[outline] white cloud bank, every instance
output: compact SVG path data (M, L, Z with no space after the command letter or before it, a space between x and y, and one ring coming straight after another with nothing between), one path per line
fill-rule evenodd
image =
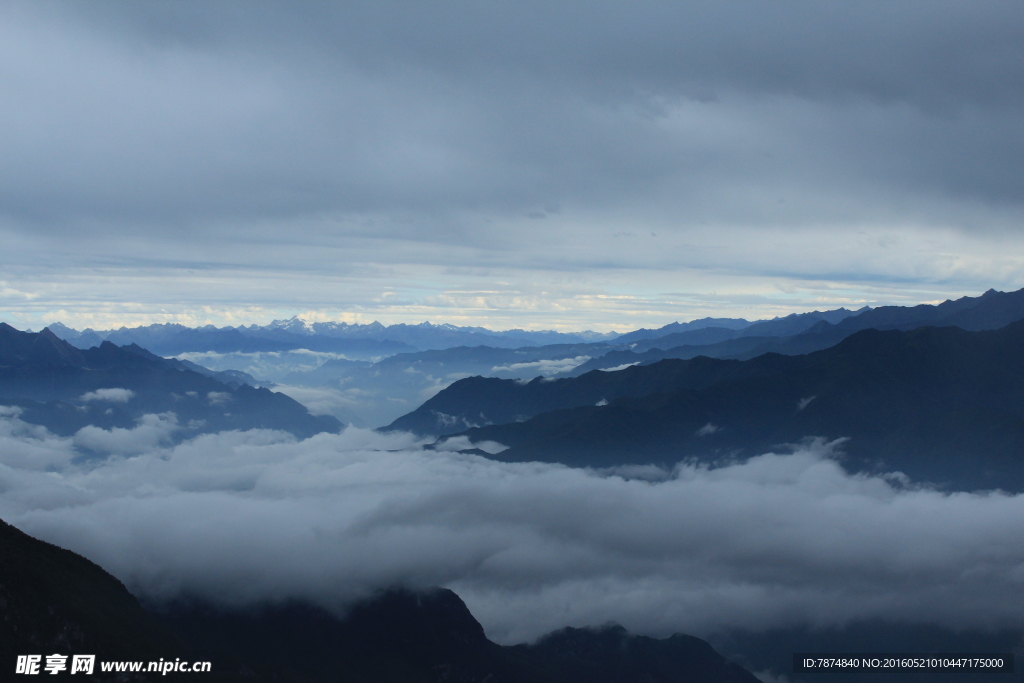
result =
M547 376L569 372L592 358L586 355L581 355L576 357L557 359L544 359L531 362L515 363L505 366L495 366L490 370L494 373L511 373L520 377L535 376Z
M600 368L598 369L607 372L615 372L623 370L627 368L635 366L640 364L640 361L636 361L638 362L627 363L612 367L608 368Z
M301 442L276 431L224 432L132 457L113 456L101 461L76 458L75 444L10 416L0 419L0 516L31 534L83 554L118 576L136 593L154 601L185 593L231 604L294 597L336 608L374 588L395 584L448 586L460 593L493 639L520 642L557 627L618 621L634 631L658 635L680 630L700 635L728 626L755 628L798 623L837 624L857 617L926 620L953 626L1024 625L1024 604L1006 598L1024 589L1024 496L999 493L946 493L908 486L897 477L849 476L830 456L830 446L818 443L710 471L692 466L641 478L534 463L506 464L452 452L424 451L412 436L350 429L339 435L324 434Z
M169 443L171 435L178 429L178 422L175 413L147 414L138 419L136 426L130 429L114 428L107 430L91 425L81 428L72 438L72 443L76 448L103 454L134 455L144 453Z
M121 388L102 388L97 390L85 393L79 399L84 402L101 401L125 403L135 396L132 390Z

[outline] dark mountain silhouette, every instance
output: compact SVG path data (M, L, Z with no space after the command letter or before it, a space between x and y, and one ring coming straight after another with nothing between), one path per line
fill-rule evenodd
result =
M385 430L405 430L424 435L456 434L468 428L522 421L548 411L585 406L622 397L636 397L685 389L698 389L722 380L741 367L735 363L710 362L712 357L730 360L748 360L770 353L782 355L803 355L831 347L853 334L821 320L810 331L791 337L744 337L709 346L687 346L664 350L655 348L642 353L614 350L584 363L571 373L572 377L536 379L525 385L492 378L472 377L457 381L426 402L416 410L393 421ZM760 362L742 366L742 372L777 372L778 363ZM712 347L723 352L722 356L707 357L703 352ZM608 367L623 367L613 372L593 372ZM679 359L681 363L658 363L668 359Z
M742 339L745 329L733 329L721 327L707 327L643 339L626 345L629 351L641 353L651 349L664 349L687 345L691 346L716 344L730 340Z
M772 338L792 337L816 329L820 332L834 326L843 338L856 331L867 329L911 329L924 326L955 326L970 330L997 329L1017 320L1024 319L1024 289L1007 293L990 290L977 297L963 297L935 305L866 307L853 311L844 308L821 312L817 311L739 325L739 321L723 318L724 324L677 323L654 330L641 330L618 337L614 342L621 345L636 342L629 349L640 353L655 348L666 349L684 346L708 346L749 337ZM734 353L786 352L776 349L757 350L757 345L741 344L735 347L724 346L719 354L716 349L707 349L701 355L721 357Z
M645 340L625 349L620 349L591 360L575 369L572 374L579 375L594 369L615 367L634 362L648 363L667 358L693 358L701 355L717 358L749 359L767 353L798 355L829 348L856 331L867 329L895 329L908 330L924 326L956 326L970 331L997 329L1017 320L1024 319L1024 289L1006 293L991 290L978 297L965 297L935 305L908 307L889 306L857 311L838 319L828 316L845 310L805 314L756 323L732 333L728 330L700 330L692 336L688 333ZM713 341L710 335L719 335L721 340Z
M343 619L324 610L301 602L228 612L205 606L176 606L164 615L167 623L207 660L220 663L221 670L250 673L256 680L282 680L298 683L337 681L394 683L440 681L556 681L532 661L490 641L459 597L449 590L438 589L427 591L392 590L355 606Z
M678 346L713 344L727 340L748 337L786 337L802 333L821 322L836 324L852 316L856 316L870 310L866 307L855 311L842 308L829 311L816 311L760 321L748 321L737 319L714 319L708 318L690 323L674 323L655 330L640 330L620 336L614 340L617 345L628 345L631 350L641 352L655 348L665 349Z
M768 353L776 353L784 355L802 355L834 346L853 333L822 321L803 333L787 337L740 337L711 344L678 346L664 349L655 347L643 352L616 350L582 364L569 374L578 376L594 369L605 369L634 364L647 364L669 358L688 359L704 356L715 358L747 360Z
M980 330L997 329L1017 320L1024 319L1024 289L1006 293L990 289L979 297L965 297L955 300L949 300L937 305L920 305L912 307L886 306L872 309L852 318L848 318L835 325L839 329L851 332L866 329L911 329L923 326L955 326L967 330Z
M594 630L569 629L549 635L533 645L502 647L492 642L458 596L449 590L392 590L356 605L342 618L315 607L297 603L229 612L198 604L179 604L157 612L147 612L122 584L96 565L73 553L35 539L0 521L0 661L10 676L17 654L95 654L98 660L164 660L211 661L210 674L174 675L175 680L317 683L328 680L349 683L562 683L615 681L645 683L754 683L758 680L742 668L728 662L705 642L683 634L660 640L630 635L618 626ZM98 667L91 680L133 680L116 674L104 677ZM151 680L143 674L134 680Z
M22 420L43 426L60 435L71 435L88 424L107 429L134 427L143 415L173 413L178 423L175 438L222 430L264 428L286 430L302 438L324 431L337 431L342 426L335 418L311 415L302 405L282 394L236 382L224 382L224 373L197 373L179 361L163 359L135 345L119 347L108 341L89 349L77 349L46 330L39 333L22 332L0 322L0 405L20 407ZM110 389L126 390L131 393L111 398Z
M542 662L554 673L557 680L609 683L659 681L717 681L724 683L758 680L749 672L720 656L707 642L692 636L677 634L662 640L633 635L620 626L611 625L595 629L566 628L547 635L534 644L516 646L513 650Z
M35 654L94 654L104 659L125 659L154 661L170 656L171 660L185 650L183 642L155 617L147 613L119 581L95 564L76 554L33 538L0 520L0 664L3 668L3 677L13 681L16 655ZM113 675L106 679L97 675L93 680L114 680Z
M624 397L638 397L675 391L686 388L697 389L722 381L741 367L740 361L719 361L706 358L668 361L654 365L634 366L615 372L591 371L579 377L556 379L536 378L526 384L519 381L477 376L459 380L423 404L420 408L394 421L384 430L403 430L422 435L442 435L459 433L470 427L520 422L549 411L584 406L590 406Z
M615 338L615 342L627 344L643 340L709 328L737 330L750 326L752 322L744 319L722 318L715 318L707 317L683 323L676 322L654 329L641 328L632 332L622 334Z
M907 332L867 330L854 334L832 348L801 356L764 355L748 361L714 360L666 361L621 371L621 387L660 371L680 382L680 389L638 396L626 394L602 406L593 405L598 393L586 394L587 404L541 413L528 420L469 429L464 433L474 441L493 440L511 447L493 458L512 461L543 460L578 466L607 466L625 463L673 463L692 456L706 460L754 455L813 436L831 439L847 437L845 463L854 470L877 471L900 470L915 479L947 484L955 488L985 488L1024 489L1024 391L1024 320L995 331L968 332L957 328L921 328ZM552 381L550 390L539 383L532 392L546 394L547 404L534 403L535 409L549 408L555 396L574 396L572 387L598 386L603 379L589 376ZM459 412L443 402L443 392L433 400L458 415L472 416L483 398ZM530 413L531 405L504 405L504 414ZM506 395L513 395L511 387L502 386ZM516 396L532 398L525 390Z

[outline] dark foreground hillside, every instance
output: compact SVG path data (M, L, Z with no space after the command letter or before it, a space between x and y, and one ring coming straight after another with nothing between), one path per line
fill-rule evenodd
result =
M14 675L17 655L94 654L103 659L156 661L162 658L181 656L186 650L183 642L156 617L146 612L121 583L97 565L74 553L37 540L0 520L0 681L21 679ZM116 680L98 676L95 680Z
M17 654L96 654L98 660L163 660L211 661L213 668L210 674L140 674L132 678L97 673L91 680L183 680L298 683L574 683L582 681L636 683L756 683L756 677L722 657L701 639L680 635L661 640L631 635L616 626L593 630L568 629L548 635L537 644L505 647L492 643L457 595L443 588L420 592L393 590L356 606L343 618L304 604L277 605L245 612L222 612L204 605L177 605L162 614L147 612L115 578L81 556L37 540L0 521L0 680L18 680L14 673Z

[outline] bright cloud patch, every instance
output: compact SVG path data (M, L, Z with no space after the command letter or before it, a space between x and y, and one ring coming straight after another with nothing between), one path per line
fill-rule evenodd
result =
M79 400L86 402L99 401L115 402L124 403L130 400L134 395L134 391L124 388L102 388L95 391L88 392L82 395Z
M212 391L207 393L207 402L212 406L224 406L232 400L232 395L227 392L218 392Z
M622 370L640 364L640 360L636 362L628 363L608 368L600 368L600 370L607 372L614 372Z
M530 362L516 363L505 366L496 366L491 369L493 373L511 373L519 375L527 374L547 376L568 372L589 360L590 356L583 355L571 358L555 359L547 359Z
M169 443L171 435L178 427L177 417L172 412L162 414L147 414L138 419L136 427L130 429L118 428L106 430L90 425L79 430L72 439L72 443L77 448L104 454L136 455Z
M709 422L695 432L695 436L709 436L716 433L720 431L721 428Z

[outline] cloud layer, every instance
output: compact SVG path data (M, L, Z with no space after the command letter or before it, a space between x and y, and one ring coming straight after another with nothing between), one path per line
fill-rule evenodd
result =
M767 303L772 314L829 305L916 301L1024 285L1020 239L1024 57L1019 3L885 2L754 5L742 2L612 3L455 2L411 8L407 3L260 3L257 7L212 9L204 2L13 3L0 9L0 84L10 101L0 114L0 250L9 256L0 302L7 318L37 327L57 316L79 327L147 320L245 322L309 311L369 319L578 327L653 324L714 313L746 314Z
M128 457L79 459L73 440L54 437L9 415L0 418L0 517L39 537L81 553L108 569L144 598L158 601L185 594L234 605L297 596L338 610L355 597L392 584L449 586L462 595L492 637L506 643L527 640L556 627L617 621L643 634L708 633L727 627L759 628L799 623L836 624L860 617L931 621L952 626L1024 625L1024 607L1005 596L1020 593L1024 570L1024 497L999 493L949 494L910 485L899 477L850 476L830 457L832 446L818 442L711 471L688 465L669 473L650 468L597 472L536 463L505 464L455 452L425 451L409 434L384 435L353 429L300 442L275 432L222 433Z

